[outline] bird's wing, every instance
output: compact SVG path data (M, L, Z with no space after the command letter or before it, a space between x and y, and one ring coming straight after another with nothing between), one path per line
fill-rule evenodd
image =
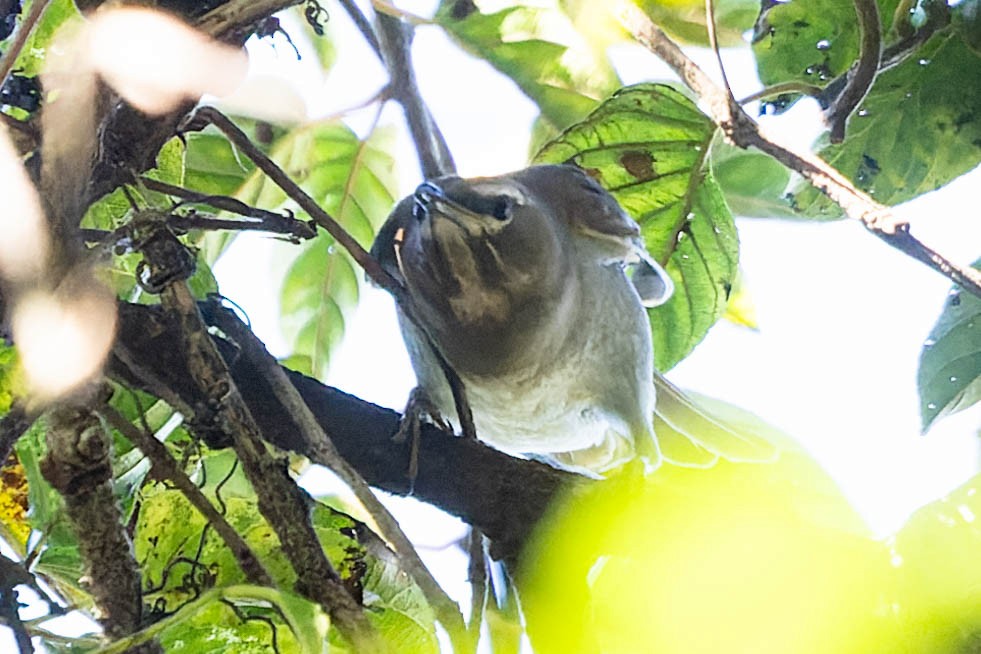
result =
M721 458L736 462L765 462L775 460L780 452L777 445L767 439L738 429L714 416L662 376L655 374L656 402L654 427L663 457L669 462L688 467L705 467L713 465L717 459Z

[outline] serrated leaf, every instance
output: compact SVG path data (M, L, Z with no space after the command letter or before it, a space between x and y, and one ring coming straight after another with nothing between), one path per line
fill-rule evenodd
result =
M926 432L938 419L965 409L981 401L981 299L955 286L949 293L940 317L928 336L920 355L918 375L922 429ZM981 268L980 261L975 263L975 268Z
M394 203L392 160L382 148L385 137L374 137L364 142L344 126L332 122L305 135L296 147L307 151L296 159L305 163L294 167L301 183L342 226L360 243L368 245ZM356 305L359 295L359 274L348 254L336 245L328 234L322 233L305 245L287 271L281 290L280 325L292 348L292 359L306 363L314 376L323 376L333 350L343 337L348 312Z
M684 94L661 84L642 84L622 89L583 120L544 147L535 160L540 163L572 163L584 169L603 185L640 225L650 254L665 265L675 284L675 293L667 303L650 311L656 368L663 371L672 367L692 350L724 311L737 272L738 246L734 222L718 187L706 167L706 155L716 127Z
M823 147L819 155L882 204L895 205L939 188L981 163L981 59L953 32L947 31L934 37L912 57L900 65L879 75L873 87L849 122L845 143ZM793 190L793 198L799 211L807 217L838 218L841 210L810 185L800 182Z
M485 60L516 83L527 96L537 103L545 119L556 129L561 129L584 116L603 98L620 85L618 77L603 50L592 47L574 28L571 22L554 0L535 7L514 5L489 14L480 13L475 5L467 0L442 0L434 19L463 49Z

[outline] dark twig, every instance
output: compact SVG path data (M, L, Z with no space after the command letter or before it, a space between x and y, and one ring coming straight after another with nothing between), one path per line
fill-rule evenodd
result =
M154 475L158 478L170 481L191 503L205 518L211 526L225 542L249 582L258 585L274 586L272 579L247 543L215 508L203 493L179 467L164 445L149 433L135 426L114 408L106 403L97 409L108 423L139 448L150 461Z
M291 215L284 215L250 206L235 198L224 196L208 195L143 176L139 180L147 189L182 199L186 203L206 204L215 208L253 219L252 221L242 221L207 218L196 215L172 215L168 220L171 225L179 229L209 229L252 230L291 235L299 239L310 239L316 236L315 227L307 222L297 220Z
M8 77L33 30L42 17L51 0L36 0L31 5L28 13L23 19L14 37L13 41L8 48L0 57L0 88L6 83Z
M713 119L729 140L740 148L755 147L801 175L810 183L842 208L849 217L859 220L870 230L898 249L900 244L916 252L915 258L959 284L976 296L981 297L981 272L967 266L956 264L928 248L910 235L896 237L897 232L904 230L905 222L893 213L891 209L874 201L869 195L856 188L845 176L815 155L808 152L799 152L764 135L754 121L699 69L664 32L654 25L644 12L626 0L619 0L618 16L624 27L641 43L662 59L706 105Z
M876 0L853 0L858 20L860 35L860 46L859 59L846 74L846 83L841 92L826 110L826 118L830 126L830 139L832 143L841 143L844 139L847 120L865 97L873 84L879 70L882 46L881 39L881 23Z
M785 94L797 93L813 97L820 95L822 91L822 87L798 82L786 82L767 87L742 98L738 100L738 104L743 105L756 101Z
M32 644L30 635L19 614L20 604L18 600L15 587L30 582L32 576L18 563L0 555L0 620L13 632L20 654L29 654L35 651Z
M453 642L455 651L467 651L463 618L457 605L443 590L427 568L394 517L373 493L365 480L341 455L278 363L249 329L232 312L216 307L208 313L217 324L241 349L243 356L248 358L270 384L275 398L292 415L308 445L311 460L332 469L352 490L357 498L373 518L382 535L392 546L407 571L420 588Z
M341 246L345 248L356 262L374 282L397 297L401 297L404 293L401 284L389 275L359 243L325 211L277 165L250 141L247 135L222 113L213 107L200 107L194 115L191 121L192 126L200 120L214 125L225 134L227 138L309 215L315 222L326 230Z
M392 96L403 108L410 133L414 142L424 178L428 179L454 173L456 167L444 138L420 95L411 61L411 45L414 27L388 14L379 13L375 18L385 63L388 69Z
M705 0L706 20L707 33L710 45L713 51L718 65L724 88L728 94L730 103L735 103L736 101L730 85L722 58L717 37L717 33L715 19L714 0Z
M472 639L475 643L479 640L484 614L484 610L488 597L488 582L487 567L488 563L484 546L484 536L478 528L472 527L467 535L467 551L469 556L468 575L471 588L471 606L470 621L468 627Z

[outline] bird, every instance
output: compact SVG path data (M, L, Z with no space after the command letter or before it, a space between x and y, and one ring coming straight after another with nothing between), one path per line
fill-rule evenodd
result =
M690 432L720 425L654 370L648 309L668 301L674 289L672 278L646 251L639 226L588 172L574 165L535 165L508 174L466 179L452 174L425 181L397 204L377 235L370 251L385 271L401 283L412 304L411 316L399 307L399 324L425 405L454 426L460 422L440 357L456 372L467 394L478 439L507 453L545 459L553 464L601 473L639 456L654 470L664 458L653 427L658 395L666 409L659 419L666 431L692 439L695 465L716 461L719 453ZM739 458L741 435L731 434L737 445L729 458Z

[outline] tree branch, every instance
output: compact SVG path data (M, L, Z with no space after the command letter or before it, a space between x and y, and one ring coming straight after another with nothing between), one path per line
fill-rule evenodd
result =
M138 180L147 189L182 199L186 203L206 204L218 209L253 219L253 221L224 220L193 215L172 215L167 221L174 227L180 229L210 229L251 230L290 235L298 239L313 239L316 235L315 225L297 220L291 215L284 215L250 206L233 197L209 195L143 176Z
M167 279L160 290L161 303L180 335L180 351L185 355L191 382L199 391L201 399L190 405L197 408L191 424L212 426L229 437L245 473L255 492L259 510L278 536L283 552L296 574L296 591L322 606L343 634L360 652L384 652L384 645L356 600L350 594L323 551L310 520L309 498L289 476L288 465L283 456L273 456L261 439L257 424L211 339L186 282L192 270L182 266L189 256L175 236L163 226L141 246L149 272L147 279Z
M423 425L419 441L418 472L414 480L407 478L405 465L410 445L392 441L400 420L398 413L368 403L292 371L283 370L341 454L372 486L397 495L410 494L480 528L491 539L493 556L515 561L532 530L555 498L566 488L592 481L533 461L516 459L476 441L462 439L429 425ZM109 367L111 374L125 384L153 392L141 379L150 378L155 386L165 385L183 406L196 406L205 400L192 381L186 362L176 355L181 349L180 339L160 307L121 303L118 339ZM227 363L235 384L255 418L265 441L316 460L317 455L301 437L296 416L278 401L266 375L232 344L219 339L215 342ZM220 325L213 304L200 306L207 323ZM139 375L117 355L121 352L133 363L127 352L139 353Z
M28 14L22 21L12 42L6 51L0 57L0 88L4 85L30 35L42 17L51 0L35 0L31 5Z
M846 177L815 155L808 152L799 152L764 135L759 125L735 103L730 102L728 97L665 33L652 23L645 13L630 2L619 0L617 14L622 25L642 44L663 60L706 105L712 118L732 143L742 148L755 147L798 173L842 208L849 217L859 220L872 232L897 249L901 243L906 253L916 252L915 258L959 284L974 295L981 297L981 272L953 262L929 249L909 234L904 222L887 207L876 202L868 195L855 187ZM906 231L905 236L895 236L900 231Z
M345 482L372 517L381 534L392 546L405 569L419 587L453 642L455 651L463 652L471 649L462 615L457 605L444 591L426 567L415 548L386 507L377 499L364 479L340 454L334 444L290 381L285 372L251 331L231 312L216 306L209 314L219 327L241 348L242 354L254 366L259 369L272 388L274 398L290 413L300 428L300 434L312 460L331 469Z
M119 639L140 629L142 613L141 576L122 522L122 516L113 493L112 481L111 444L103 424L87 409L74 406L60 406L48 413L47 453L40 466L44 476L65 500L67 516L78 542L87 577L89 590L100 613L100 621L108 638ZM140 652L162 652L156 643L148 643Z

